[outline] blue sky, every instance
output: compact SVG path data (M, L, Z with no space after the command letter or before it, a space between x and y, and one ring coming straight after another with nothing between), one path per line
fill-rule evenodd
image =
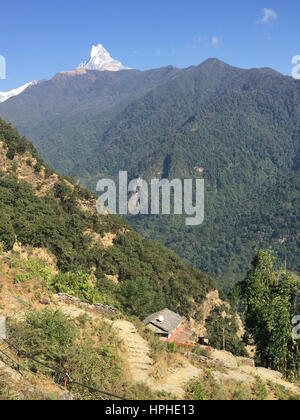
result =
M108 0L59 0L11 0L1 4L0 54L5 57L7 65L7 80L0 80L0 91L5 91L19 86L29 81L50 78L59 71L72 69L89 56L91 44L101 43L110 51L111 55L128 66L139 69L155 68L171 64L180 67L199 64L209 57L216 57L230 64L246 68L255 67L270 67L289 75L292 67L291 60L294 55L300 54L300 33L299 29L300 7L300 0L245 0L241 1L225 0L183 0Z

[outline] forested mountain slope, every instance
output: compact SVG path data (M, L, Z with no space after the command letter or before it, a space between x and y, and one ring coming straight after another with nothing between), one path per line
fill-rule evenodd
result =
M148 83L146 91L142 89L146 72L140 72L140 84L133 98L130 88L135 71L121 72L119 77L126 78L125 94L117 97L112 92L109 100L98 90L80 100L65 96L62 102L64 110L61 116L54 117L54 113L41 115L42 111L51 103L52 87L48 93L41 84L28 90L27 95L39 88L41 92L29 98L25 93L0 105L0 114L15 122L26 133L26 124L31 127L34 142L45 157L63 173L68 170L93 192L99 178L107 175L115 177L120 170L127 170L130 176L181 178L186 177L204 177L206 184L205 223L197 228L186 228L182 217L136 217L131 220L134 226L144 237L157 240L171 247L188 262L219 279L225 290L246 272L255 249L273 247L278 251L281 263L286 258L289 269L300 272L299 215L300 97L300 82L269 69L240 70L212 58L199 66L181 70L170 68L157 70L155 82ZM38 116L44 122L36 124L32 116L37 99L44 98ZM93 71L74 79L95 77ZM72 78L60 74L59 78L67 77L69 86L73 86ZM57 90L61 96L65 92L59 85ZM107 91L114 92L114 88L108 84ZM87 87L82 85L83 92L87 92ZM74 107L74 117L70 116Z
M182 263L180 257L162 245L145 240L132 230L128 222L116 216L99 216L96 211L96 200L89 192L60 177L43 162L30 142L19 136L15 128L1 120L0 125L0 240L5 250L12 250L17 243L20 247L29 246L49 252L60 273L55 281L54 287L71 291L90 301L97 299L116 305L126 312L141 317L166 307L187 315L193 315L205 298L208 292L216 289L216 282L207 275ZM89 285L89 275L96 287Z
M213 345L220 349L225 333L227 350L238 356L246 356L247 352L241 340L243 329L237 313L226 300L220 299L215 281L207 275L184 264L176 254L163 246L144 239L132 229L128 222L116 216L99 216L96 211L96 201L90 192L74 184L72 179L59 176L39 156L32 144L11 125L0 119L0 301L1 313L8 318L6 324L8 341L0 343L0 399L89 399L108 398L107 392L135 399L189 398L189 382L204 372L195 366L185 356L171 352L138 320L166 306L185 316L195 327L205 327ZM132 341L124 342L121 332L124 325L128 325L131 340L135 337L151 356L145 373L145 364L138 366L132 350ZM60 386L64 383L67 370L74 381L67 383L68 392L61 392ZM235 391L236 385L234 378L228 385L228 400ZM161 363L166 367L161 378L157 378L157 370ZM136 375L138 368L140 373L149 375L149 384ZM21 357L20 372L15 371L14 359ZM243 359L231 356L234 364ZM99 389L96 393L85 386ZM219 360L215 368L218 376ZM248 391L255 393L255 388Z
M181 70L171 67L144 72L133 70L115 72L103 71L88 71L82 68L77 70L59 73L50 80L41 81L28 89L20 95L0 105L2 118L15 124L22 133L33 141L44 158L63 174L69 174L70 170L85 156L91 156L94 148L98 143L99 132L103 132L111 117L130 100L148 91L181 72ZM87 123L91 117L95 117L95 125Z

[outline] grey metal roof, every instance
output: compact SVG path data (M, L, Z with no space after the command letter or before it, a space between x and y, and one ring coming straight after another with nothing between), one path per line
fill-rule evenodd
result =
M184 317L181 316L170 310L166 308L166 309L163 310L155 313L146 318L143 322L146 326L150 324L154 325L156 327L164 332L169 334L173 333L179 325L183 322L184 318ZM161 315L164 319L165 320L161 321L158 320Z

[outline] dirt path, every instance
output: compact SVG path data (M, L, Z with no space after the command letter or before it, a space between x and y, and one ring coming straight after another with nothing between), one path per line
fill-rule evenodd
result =
M184 366L179 367L174 369L170 367L165 373L163 378L159 379L154 379L154 362L150 356L151 350L147 341L143 339L136 328L133 323L125 320L117 320L113 322L98 314L83 310L77 306L60 302L58 306L65 314L73 318L86 313L95 320L100 318L104 321L110 323L117 332L124 345L126 350L122 356L123 360L128 368L133 382L138 383L142 383L146 385L155 392L166 392L178 398L184 398L186 385L193 379L201 376L202 370L195 367L186 360L184 360Z
M113 327L117 329L120 337L127 348L127 353L125 358L131 372L132 377L136 383L143 383L156 392L166 392L175 396L178 398L183 398L185 394L185 386L193 379L199 377L202 371L186 361L183 366L175 369L169 368L164 378L160 380L155 380L153 377L153 368L154 362L150 356L150 348L148 343L142 338L133 324L127 321L120 320L113 323Z
M118 334L126 349L122 356L123 360L128 368L132 381L136 383L142 383L148 386L152 390L158 392L166 392L177 398L184 399L187 384L192 380L202 376L203 370L192 365L186 358L182 358L181 366L174 368L170 366L159 380L154 378L154 362L150 355L151 351L149 344L139 333L134 324L128 321L124 320L111 321L97 313L92 313L70 304L61 304L60 302L59 306L61 310L69 316L76 317L86 313L95 320L100 319L111 324ZM243 383L255 383L255 376L260 377L265 383L271 381L288 389L295 394L300 394L299 388L295 385L283 380L280 373L265 369L239 365L238 359L229 353L220 351L214 351L211 355L211 361L222 362L228 373L222 373L216 370L212 373L218 383L222 384L223 381L230 380Z
M182 363L185 365L174 369L170 367L165 373L164 377L159 380L153 378L154 370L154 362L150 356L151 351L148 342L142 338L135 326L131 322L124 320L119 320L112 322L104 318L105 322L109 322L117 332L124 345L126 350L122 357L129 370L133 382L138 383L142 383L146 385L155 392L166 392L180 399L184 398L186 385L193 379L199 377L203 371L195 367L186 360ZM59 306L63 312L70 316L75 317L86 312L79 308L64 304ZM98 314L87 313L94 318L99 318Z
M152 375L154 362L150 357L150 349L148 343L142 338L133 324L127 321L123 320L120 320L113 322L113 326L118 332L120 338L125 345L127 350L126 355L124 358L131 372L132 377L135 382L147 383L148 379Z
M185 363L185 366L173 370L169 368L169 372L166 378L160 382L153 382L152 380L151 387L152 389L159 392L164 391L172 395L175 395L177 398L182 399L184 398L186 391L186 387L189 382L194 379L198 378L203 372L201 369L197 368L189 363Z

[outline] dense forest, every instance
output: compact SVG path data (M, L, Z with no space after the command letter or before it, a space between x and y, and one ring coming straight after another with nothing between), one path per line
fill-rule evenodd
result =
M244 281L239 283L232 292L232 296L241 297L244 306L246 327L248 332L255 342L257 347L257 360L261 365L271 369L280 371L293 381L299 379L300 375L300 362L299 341L292 334L292 319L299 314L300 308L299 294L300 290L300 286L299 279L287 271L279 270L276 266L276 259L273 253L265 250L260 250L256 255L252 263L252 267L249 271Z
M11 250L15 242L35 247L48 249L57 259L57 267L61 273L51 282L56 291L72 292L84 299L92 301L96 299L116 305L129 314L144 317L150 313L168 307L185 315L192 314L195 309L205 298L208 292L217 288L216 283L211 277L183 263L179 256L162 245L147 241L132 230L127 221L115 216L100 216L96 213L82 209L79 202L84 199L90 199L96 208L96 202L89 192L61 177L44 197L37 195L32 185L16 176L17 164L13 157L20 156L28 151L38 157L31 143L19 136L14 127L0 120L0 140L6 144L6 156L11 163L8 170L0 172L0 239L6 251ZM114 246L105 247L100 240L108 233L114 235ZM50 170L39 157L33 170L38 175L43 173L43 168ZM98 292L94 297L94 289L88 287L91 271L96 278ZM106 276L118 276L118 286ZM46 183L49 175L45 170Z

